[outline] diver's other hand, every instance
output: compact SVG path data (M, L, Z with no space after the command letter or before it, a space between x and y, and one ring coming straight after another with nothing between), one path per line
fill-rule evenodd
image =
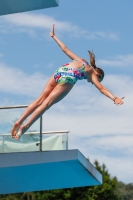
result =
M54 31L54 27L55 25L53 23L52 28L50 34L51 37L53 38L55 34Z
M123 101L124 97L120 98L116 97L114 99L114 104L118 105L122 105L124 102Z

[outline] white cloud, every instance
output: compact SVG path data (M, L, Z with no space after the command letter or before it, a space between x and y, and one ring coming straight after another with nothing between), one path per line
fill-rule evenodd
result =
M91 32L69 22L65 21L58 20L53 17L45 15L38 15L22 13L20 14L14 14L9 16L5 16L1 18L4 20L10 23L10 27L7 27L13 30L14 31L27 32L30 34L31 31L31 35L36 36L35 29L49 30L48 31L51 29L51 25L54 24L56 25L56 31L59 32L68 32L70 36L74 37L78 37L78 38L82 37L88 39L102 39L119 40L119 37L114 33L98 31L96 32ZM13 26L16 26L20 28L16 30L15 30ZM1 22L3 26L3 21L1 21ZM5 30L5 28L1 30ZM23 26L23 30L22 28Z
M37 96L42 90L44 86L44 85L48 79L48 77L38 73L35 73L31 75L28 75L23 72L20 70L16 68L11 68L7 66L4 64L0 64L0 91L5 92L11 94L9 93L21 95L25 95L33 97Z
M108 151L112 152L117 151L118 154L132 155L133 153L132 143L133 139L133 135L129 134L131 135L126 134L128 135L124 134L126 135L110 135L112 136L108 135L110 136L105 135L100 137L88 137L89 142L90 144L94 144L100 149L103 151ZM87 141L83 142L85 143L86 142L87 144Z
M120 55L107 59L102 59L104 60L100 59L102 60L97 60L98 65L101 66L99 65L103 66L116 67L127 67L129 68L133 66L133 54L128 54L130 55Z
M107 167L108 170L111 175L111 176L115 176L117 177L119 181L123 181L125 183L132 183L133 181L132 173L133 161L132 156L123 157L121 156L122 157L117 156L117 152L115 156L114 154L114 157L104 155L104 153L100 154L101 153L100 150L98 155L98 152L94 155L90 153L90 157L93 159L98 158L96 159L100 161L100 164L104 163Z
M72 26L67 22L62 22L57 20L52 17L45 15L40 15L28 14L24 13L22 14L17 14L10 16L4 16L3 18L9 22L13 24L16 24L18 26L27 27L25 26L36 28L38 27L39 28L50 30L52 24L56 24L57 25L56 29L59 30L65 29L66 30Z

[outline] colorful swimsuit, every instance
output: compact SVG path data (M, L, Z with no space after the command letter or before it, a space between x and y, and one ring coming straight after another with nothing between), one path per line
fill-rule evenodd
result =
M64 64L64 65L60 67L55 71L54 78L57 84L61 84L68 83L74 84L78 81L77 80L87 79L86 73L85 70L85 66L86 64L90 65L86 62L84 62L80 60L75 59L77 60L73 60L75 61L79 61L83 63L82 68L79 69L73 68L70 67L70 64Z

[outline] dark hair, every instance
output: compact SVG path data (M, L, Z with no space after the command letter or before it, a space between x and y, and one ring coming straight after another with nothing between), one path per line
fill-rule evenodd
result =
M100 68L97 67L95 63L95 54L92 52L88 50L90 57L90 64L101 76L101 82L103 80L104 76L104 71Z

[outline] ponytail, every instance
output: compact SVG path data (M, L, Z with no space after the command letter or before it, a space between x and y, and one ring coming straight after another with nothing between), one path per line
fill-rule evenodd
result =
M96 69L95 58L95 57L94 53L88 50L90 57L90 65L95 69Z
M100 68L97 67L95 63L95 54L92 52L88 50L88 52L90 56L90 64L96 71L102 75L102 79L101 82L103 80L104 76L104 71Z

